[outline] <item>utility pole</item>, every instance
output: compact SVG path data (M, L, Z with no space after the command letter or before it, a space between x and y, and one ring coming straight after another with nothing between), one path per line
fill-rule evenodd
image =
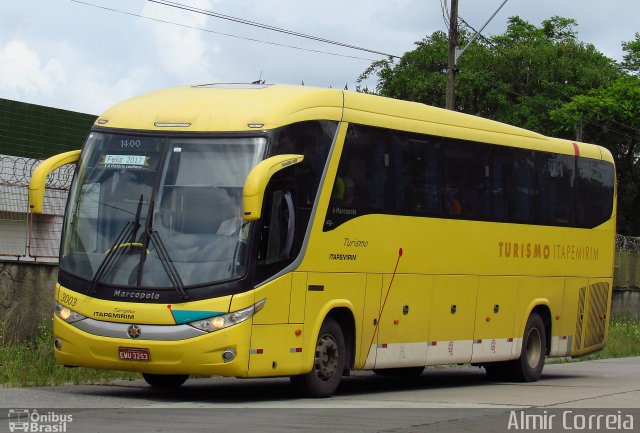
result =
M449 36L448 47L448 77L446 93L446 109L453 110L455 109L455 85L456 63L456 53L458 34L458 0L451 0Z
M576 141L581 142L583 142L583 126L582 119L579 119L576 124L575 133L576 131Z
M471 39L463 49L457 49L458 29L458 0L451 0L450 22L448 52L448 78L446 96L446 108L450 110L455 110L455 75L457 71L457 61L471 44L474 42L484 29L506 3L509 0L504 0L498 8L482 27Z

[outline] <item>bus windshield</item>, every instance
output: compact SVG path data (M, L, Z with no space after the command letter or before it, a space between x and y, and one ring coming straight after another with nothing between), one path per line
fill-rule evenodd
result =
M85 146L70 193L60 267L65 271L100 284L148 288L169 287L173 285L166 269L166 260L156 244L161 240L172 264L185 286L199 286L240 277L245 273L247 252L245 248L249 226L242 219L242 189L248 172L264 157L267 141L265 137L241 138L188 138L140 136L92 132ZM119 254L108 253L117 249Z

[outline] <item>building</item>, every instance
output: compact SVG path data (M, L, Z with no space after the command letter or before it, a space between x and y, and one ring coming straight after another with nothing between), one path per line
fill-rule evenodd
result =
M59 153L80 148L96 118L92 115L4 99L0 99L0 260L57 262L62 220L67 195L73 172L73 166L64 166L54 172L48 179L43 214L32 218L28 215L28 185L33 171L43 159Z

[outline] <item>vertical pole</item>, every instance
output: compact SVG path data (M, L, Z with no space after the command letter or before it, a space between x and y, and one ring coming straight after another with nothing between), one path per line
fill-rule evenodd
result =
M576 130L576 141L581 142L583 142L583 126L582 121L583 120L579 119L576 125L575 132Z
M458 28L458 0L451 0L450 21L448 49L448 77L446 93L446 108L450 110L455 110L455 76L456 68L455 53L457 44Z

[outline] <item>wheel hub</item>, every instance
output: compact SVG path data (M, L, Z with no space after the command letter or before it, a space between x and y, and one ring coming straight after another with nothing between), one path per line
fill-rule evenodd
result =
M530 332L527 337L526 353L526 357L527 363L530 368L535 369L540 361L540 357L542 348L541 337L537 329L533 328Z
M314 368L319 378L323 381L327 381L335 375L337 371L339 358L338 351L338 346L336 340L330 335L324 334L319 340L316 348Z

